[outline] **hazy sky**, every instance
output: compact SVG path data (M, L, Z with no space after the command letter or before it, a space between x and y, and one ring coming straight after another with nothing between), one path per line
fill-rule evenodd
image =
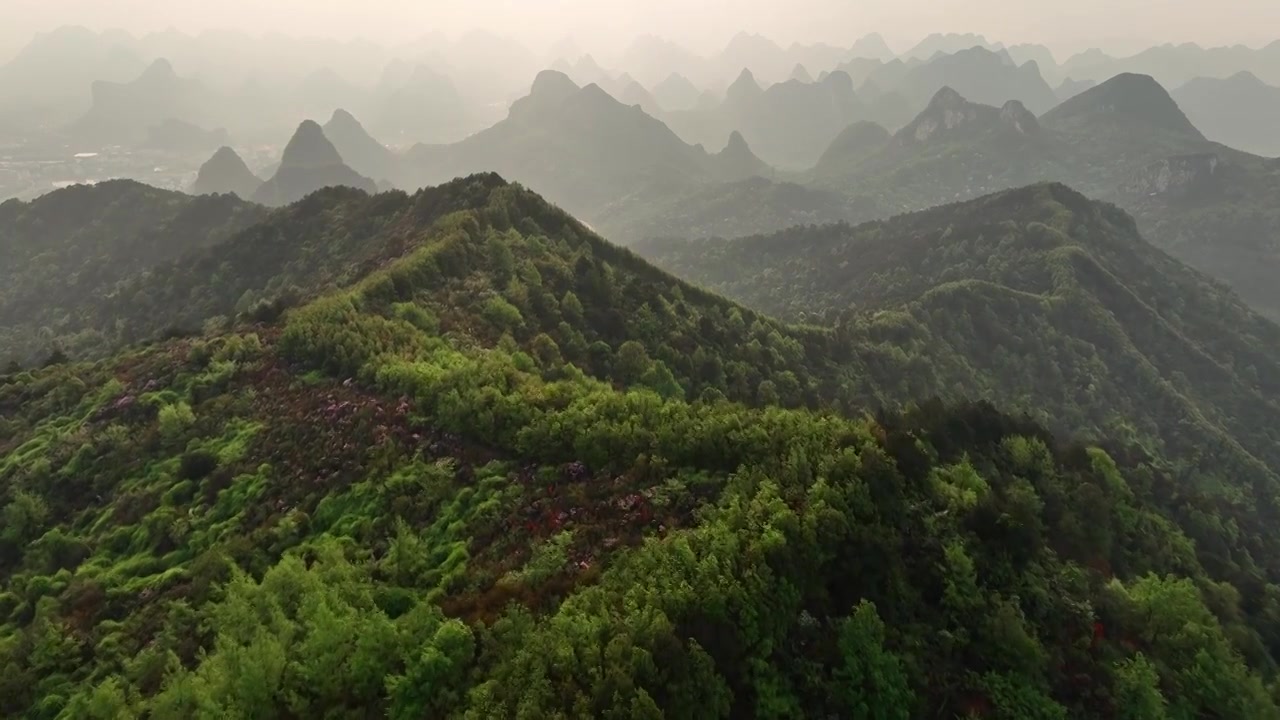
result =
M781 42L822 41L846 45L867 32L880 31L899 52L930 32L978 32L1005 43L1036 42L1047 44L1061 54L1097 45L1119 51L1162 42L1196 41L1205 44L1263 44L1280 37L1280 0L0 0L0 43L11 47L25 43L31 34L65 24L82 24L98 30L117 26L137 33L171 27L191 32L212 28L236 28L256 32L275 30L294 34L404 41L436 29L455 34L477 26L516 36L537 50L566 35L575 35L587 50L599 50L643 33L665 36L702 52L719 48L737 31L759 32Z

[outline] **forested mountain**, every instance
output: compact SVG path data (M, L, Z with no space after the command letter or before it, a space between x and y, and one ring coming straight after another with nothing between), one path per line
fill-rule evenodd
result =
M25 204L15 200L0 204L0 363L16 360L29 365L59 351L73 355L96 354L119 348L116 323L99 320L99 309L114 297L125 303L136 299L119 288L120 283L189 253L222 242L263 217L263 209L229 195L196 197L160 190L130 181L114 181L92 186L73 186Z
M1258 310L1280 319L1280 296L1264 279L1280 269L1274 241L1280 237L1280 215L1274 203L1278 164L1206 140L1164 89L1148 77L1124 74L1072 97L1038 119L1013 103L1001 109L971 103L950 89L940 90L928 108L877 152L832 147L814 173L814 185L860 199L858 205L879 208L880 218L1039 181L1060 181L1093 196L1113 201L1132 212L1153 241L1181 259L1228 282Z
M882 245L944 283L904 309L827 329L787 327L678 281L604 241L530 192L484 175L406 197L327 190L268 218L339 255L368 247L370 237L403 237L397 260L276 320L130 351L112 361L12 373L0 379L0 500L7 520L0 536L0 713L84 716L314 715L325 712L402 717L671 717L854 716L871 706L893 717L1110 718L1166 707L1178 716L1278 717L1267 688L1280 640L1276 581L1274 443L1259 450L1273 407L1248 399L1275 381L1261 347L1280 329L1237 311L1230 297L1181 285L1188 273L1140 243L1124 215L1054 185L1032 188L897 221L913 242ZM1077 445L979 404L872 413L879 398L965 395L961 340L988 353L970 367L998 372L1002 347L1017 357L1037 396L1076 404L1057 424L1097 415L1118 398L1106 450ZM1141 347L1160 346L1196 387L1154 382L1151 366L1074 363L1076 356L1121 357L1127 318L1088 310L1098 304L1147 319ZM1199 302L1217 303L1219 333L1190 360L1175 329L1201 327ZM1017 340L1056 347L1068 377L1031 368ZM262 266L235 241L208 256L229 274ZM947 331L954 357L933 356L911 339L928 327ZM1188 299L1151 323L1170 284ZM939 251L971 277L947 283ZM1256 361L1258 378L1244 382L1233 368ZM1209 414L1230 405L1243 413L1234 420ZM283 257L259 278L293 268ZM1167 270L1134 280L1131 269Z
M323 128L313 121L307 120L300 125L284 150L281 162L270 179L263 183L253 196L253 201L270 206L279 206L292 203L322 188L344 186L372 193L377 189L374 181L360 174L347 165L332 143L325 135Z
M1211 139L1244 151L1268 157L1280 156L1280 88L1264 83L1255 75L1246 71L1235 74L1228 78L1196 78L1174 91L1173 96L1192 122Z
M1058 430L1091 428L1101 437L1139 436L1170 453L1212 456L1246 474L1272 475L1280 463L1275 428L1280 427L1280 408L1274 403L1278 367L1270 349L1280 342L1280 328L1256 315L1229 291L1150 246L1139 235L1133 220L1115 207L1093 203L1061 185L1039 185L881 222L794 230L738 240L650 243L641 251L687 278L773 316L837 326L837 335L889 338L921 369L903 375L918 395L962 390L1029 413Z

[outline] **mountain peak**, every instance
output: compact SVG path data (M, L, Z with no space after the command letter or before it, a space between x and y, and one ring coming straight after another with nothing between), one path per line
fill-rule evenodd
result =
M157 58L144 71L140 79L144 81L161 81L176 78L176 73L170 61L164 58Z
M196 180L192 187L192 193L198 195L234 193L242 199L250 199L262 182L249 169L240 156L231 147L223 146L216 151L213 156L200 167Z
M926 108L909 124L900 130L896 137L900 144L910 144L927 141L940 133L954 130L963 127L993 124L1000 111L993 107L972 103L950 87L946 86L937 91Z
M1064 102L1044 116L1045 125L1080 125L1095 117L1119 118L1151 127L1203 140L1203 136L1188 119L1166 90L1151 76L1124 72Z
M1001 122L1018 133L1024 135L1029 135L1039 131L1039 124L1036 116L1032 113L1019 100L1010 100L1001 108L999 117Z
M801 63L797 63L790 76L790 79L805 83L812 83L813 79L810 73Z
M961 107L969 103L961 94L949 86L944 86L935 93L926 107L926 112L931 109L944 109Z
M726 98L731 101L749 99L758 95L763 91L750 69L744 68L737 78L729 87L726 92Z
M752 177L768 175L771 168L754 154L741 132L735 130L730 133L728 141L724 149L713 157L716 168L722 179L730 181L740 180Z
M543 70L536 76L530 91L530 96L564 99L577 92L580 88L567 74L554 70Z
M329 121L326 125L326 128L364 129L361 124L349 111L341 108L335 109Z
M284 150L281 162L281 168L292 167L322 167L343 165L343 160L319 124L311 120L305 120L300 125Z

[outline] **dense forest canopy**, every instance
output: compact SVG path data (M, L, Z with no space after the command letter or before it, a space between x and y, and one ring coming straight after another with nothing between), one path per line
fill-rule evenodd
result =
M407 197L331 189L273 214L224 243L169 265L140 288L186 287L193 313L225 317L200 335L138 346L94 363L62 363L0 375L0 623L0 714L35 717L813 717L1280 717L1272 691L1280 633L1275 468L1266 348L1280 330L1246 311L1229 293L1143 244L1126 215L1058 186L1039 186L859 229L824 229L832 249L852 245L880 275L911 267L937 273L899 294L869 281L866 309L829 327L785 325L676 279L599 237L531 192L492 176L476 176ZM267 314L225 306L220 285L191 283L204 262L269 294L293 283L295 299ZM1003 355L1025 352L1019 341L1059 357L1064 372L1092 372L1092 387L1030 367L1002 391ZM247 252L308 219L309 252ZM1165 362L1205 389L1154 392L1166 370ZM1030 411L1050 412L1093 444L1045 428ZM1199 337L1207 309L1236 318ZM1013 417L977 400L986 396L1024 410ZM956 253L954 278L934 254Z

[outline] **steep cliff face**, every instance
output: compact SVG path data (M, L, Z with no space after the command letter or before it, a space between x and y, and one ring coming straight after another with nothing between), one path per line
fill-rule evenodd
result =
M1221 160L1214 152L1171 157L1151 164L1139 172L1134 179L1124 186L1123 191L1128 194L1155 195L1171 197L1184 197L1210 190L1216 183Z

